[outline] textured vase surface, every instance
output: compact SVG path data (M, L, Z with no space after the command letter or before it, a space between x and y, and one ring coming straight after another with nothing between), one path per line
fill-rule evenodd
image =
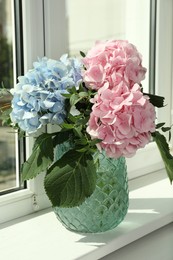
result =
M103 154L100 153L99 157L100 165L97 172L97 179L96 188L94 192L90 197L86 199L84 203L77 207L69 208L53 207L54 211L57 217L62 223L66 228L77 232L88 233L94 233L103 232L115 228L124 218L127 212L129 203L128 190L127 171L125 159L122 157L118 159L114 159L108 158Z

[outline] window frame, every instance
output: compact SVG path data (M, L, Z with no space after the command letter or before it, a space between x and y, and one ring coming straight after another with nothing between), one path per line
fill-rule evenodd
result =
M44 21L43 16L44 12L43 10L44 6L42 0L33 1L35 0L26 1L28 0L19 0L22 4L23 35L23 46L24 68L24 73L30 69L34 60L45 55L44 26ZM18 191L2 195L0 198L0 207L1 211L0 218L0 223L1 223L17 218L21 216L27 215L33 212L50 206L50 204L43 190L43 185L40 184L40 179L44 180L40 177L35 180L29 181L27 184L27 189L23 189ZM26 138L26 159L31 152L32 147L34 142L33 138ZM12 0L13 10L14 10L14 0ZM37 207L39 203L39 208Z
M25 72L32 67L32 63L39 57L45 56L57 59L64 53L68 51L68 37L66 9L65 1L57 0L29 0L22 0L23 19L24 65L24 72ZM156 22L157 26L156 41L156 76L156 93L165 96L167 105L159 114L159 121L166 121L169 126L172 122L171 117L171 111L172 105L171 101L172 95L171 89L172 83L172 41L172 22L173 4L171 0L164 0L166 1L157 0L157 17ZM27 182L27 189L25 189L1 196L0 199L0 207L1 211L0 218L0 223L2 223L21 216L27 215L35 211L43 209L51 206L49 201L44 191L43 184L44 174L40 174L36 179ZM135 178L163 168L163 164L160 155L156 146L154 143L150 143L146 148L138 151L136 156L127 160L127 164L129 175L129 179ZM33 138L26 138L26 158L30 155L34 140ZM171 69L165 71L165 67L169 67ZM168 86L165 91L162 86ZM155 162L153 165L153 155L154 154ZM168 43L165 49L165 42ZM56 24L56 26L51 26L51 24ZM166 23L165 25L165 17L167 18ZM61 23L59 23L59 19L61 19ZM165 117L165 112L168 117Z
M166 122L166 126L171 126L173 122L173 118L171 117L172 111L172 99L173 95L172 90L172 80L173 64L172 60L173 56L173 18L173 1L169 0L162 1L162 0L155 1L156 13L156 19L152 22L155 27L156 25L156 43L155 50L152 46L152 50L154 53L149 54L154 56L153 62L149 66L155 65L155 70L152 76L155 82L155 93L161 96L165 96L165 102L166 106L164 108L160 108L157 117L159 122ZM129 180L151 172L165 168L157 147L155 143L153 142L149 144L144 148L138 151L136 156L127 160L127 165L129 169ZM134 164L136 167L136 160L138 163L137 167L134 168ZM172 147L173 142L169 145ZM166 88L162 87L166 85ZM165 41L166 43L166 49L165 46Z

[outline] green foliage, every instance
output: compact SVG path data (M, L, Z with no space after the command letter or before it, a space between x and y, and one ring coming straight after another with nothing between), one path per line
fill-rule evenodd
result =
M55 147L60 144L62 144L66 142L71 143L74 137L73 131L69 130L70 131L65 131L61 130L60 132L54 133L52 134L53 138L53 147Z
M90 154L84 153L80 153L75 150L70 150L59 160L54 163L49 169L45 178L45 189L48 196L51 201L53 206L70 207L77 206L81 204L84 200L92 194L95 188L96 182L96 168L94 164L93 158Z
M0 88L0 120L2 120L1 124L4 126L11 126L11 123L10 114L12 110L11 105L11 96L12 96L9 90L4 87L2 83L2 88Z
M158 129L166 124L164 123L159 123L156 125L156 129Z
M28 160L23 164L22 169L22 178L23 180L27 180L31 179L35 177L40 173L48 168L48 166L52 163L53 159L53 146L52 135L46 133L42 133L36 140L33 149L32 153Z
M75 206L81 204L86 198L92 194L95 188L96 176L96 166L93 155L97 149L96 144L101 140L91 140L86 132L86 128L89 117L88 116L88 111L92 112L88 106L88 100L92 97L92 92L86 92L82 84L79 91L74 88L70 89L68 94L66 94L66 104L68 113L65 122L61 125L61 129L59 132L48 134L45 133L36 138L32 153L28 160L23 164L22 171L22 179L25 180L31 179L37 176L40 172L45 171L47 172L45 179L45 189L48 196L54 206L69 207ZM70 108L78 106L78 111L77 115L73 115ZM55 149L55 155L53 154Z
M84 52L80 51L80 55L83 57L87 56L86 55Z
M74 87L69 90L69 93L65 94L66 100L66 111L68 111L66 119L62 125L60 125L61 129L59 132L48 134L45 133L36 138L36 139L32 154L22 167L22 176L23 180L31 179L37 176L41 171L46 171L44 186L47 194L53 206L67 207L71 207L79 205L88 197L93 193L96 183L96 169L98 166L96 156L97 147L95 146L102 140L96 139L92 141L86 130L87 124L92 106L89 101L95 94L91 91L86 91L85 87L82 83L78 90ZM170 154L168 144L167 146L166 138L157 131L152 134L154 140L157 144L164 162L171 183L173 179L173 158ZM170 133L170 127L165 127L165 123L160 123L155 127L164 133L168 131ZM75 115L72 111L72 108L78 111Z
M8 43L7 39L5 37L1 36L0 37L0 51L1 49L0 58L0 64L1 68L0 71L0 83L1 85L3 81L3 84L9 88L13 87L13 61L12 56L13 58L12 49L12 45Z
M5 126L10 126L11 124L10 114L12 110L11 108L12 107L8 108L2 111L0 108L0 120L2 120L2 125Z
M156 132L152 134L153 138L157 145L160 152L162 158L165 165L166 170L171 183L172 183L173 179L173 157L170 153L169 147L167 142L165 136L164 136L157 131Z
M165 98L160 96L155 95L147 93L148 94L144 93L145 95L149 96L150 100L150 101L153 105L154 106L159 108L164 107L164 102Z
M168 141L172 140L171 139L171 130L172 126L168 127L164 127L165 123L159 123L156 125L156 129L160 129L159 128L163 131L162 132L166 133L164 132L168 132L169 136Z

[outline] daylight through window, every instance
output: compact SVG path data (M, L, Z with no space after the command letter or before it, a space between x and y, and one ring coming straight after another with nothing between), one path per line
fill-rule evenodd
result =
M15 13L17 6L13 7L13 2L10 0L1 0L0 3L0 62L1 66L0 73L0 81L1 87L4 87L10 90L14 85L17 77L16 72L17 71L16 64L16 53L15 49L16 44L15 39L15 29L16 25L14 21L16 13ZM0 195L8 192L14 190L21 188L20 186L18 166L19 158L18 153L19 155L19 144L17 134L10 128L4 125L3 124L3 118L1 118L0 123ZM0 106L2 110L9 106L9 102L11 101L11 95L7 93L4 98L0 98Z

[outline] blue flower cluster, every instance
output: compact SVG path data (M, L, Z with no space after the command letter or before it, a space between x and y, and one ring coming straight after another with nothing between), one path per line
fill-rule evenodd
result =
M12 103L12 111L10 115L11 119L14 124L18 124L20 128L28 133L33 133L37 131L40 127L49 123L52 124L61 124L64 120L66 115L65 104L65 98L60 94L67 93L67 89L73 86L78 87L82 80L81 72L82 64L75 58L70 58L65 54L58 61L56 60L49 59L45 57L39 60L33 64L34 68L28 71L25 75L18 78L18 83L15 89L12 89L13 98Z

